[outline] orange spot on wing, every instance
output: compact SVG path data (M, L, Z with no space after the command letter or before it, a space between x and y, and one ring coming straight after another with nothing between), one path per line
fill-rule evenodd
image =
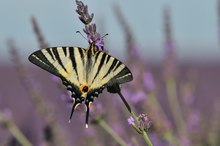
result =
M88 84L86 83L82 83L84 84L81 84L80 88L79 88L81 92L88 92L89 90Z

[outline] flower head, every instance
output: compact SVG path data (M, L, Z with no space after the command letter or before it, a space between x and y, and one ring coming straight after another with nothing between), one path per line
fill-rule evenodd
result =
M79 18L82 22L86 25L90 23L91 23L92 20L94 15L92 12L91 16L88 12L88 6L83 4L83 2L76 0L77 7L76 12L80 15Z
M152 124L152 123L151 119L150 121L147 115L145 114L140 114L138 117L139 124L139 128L146 131L149 129Z
M92 43L96 44L95 45L98 49L99 50L103 51L104 45L103 36L102 38L100 34L96 32L96 24L92 23L93 24L90 24L92 21L94 15L92 12L91 16L88 12L88 8L87 5L84 5L83 2L76 0L77 7L76 11L79 15L79 19L85 24L85 28L82 30L87 34L88 42L91 44Z
M89 24L91 25L86 25L84 30L83 28L83 31L87 34L88 42L90 43L94 43L95 45L96 46L97 46L99 50L103 50L104 44L103 38L102 38L100 34L96 32L96 24Z

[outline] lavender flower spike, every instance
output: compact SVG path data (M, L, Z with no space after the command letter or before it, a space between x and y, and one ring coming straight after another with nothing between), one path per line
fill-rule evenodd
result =
M94 15L92 12L91 16L88 12L88 6L83 4L83 2L76 0L77 8L76 12L80 15L79 18L82 22L86 25L90 23L91 23L92 20Z
M98 49L99 50L103 51L104 49L104 43L103 38L100 34L96 32L96 24L90 24L92 21L94 15L92 12L91 16L88 12L88 6L83 4L83 2L76 0L77 7L76 11L79 15L79 20L80 18L81 22L85 24L85 28L82 30L87 34L88 42L90 43L94 43L95 45Z

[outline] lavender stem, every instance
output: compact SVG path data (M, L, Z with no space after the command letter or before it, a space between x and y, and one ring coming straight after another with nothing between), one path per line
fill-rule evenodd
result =
M107 133L111 135L114 140L121 146L126 146L127 145L123 139L121 138L120 137L117 133L113 131L111 127L102 119L99 119L97 122L99 126L100 124L100 128L101 126Z
M7 128L10 132L22 146L32 146L32 145L29 141L25 136L16 125L10 118L7 118L0 110L0 120L2 119Z
M118 93L120 97L125 105L127 109L134 119L136 123L139 123L138 119L134 112L132 111L129 105L122 94L121 94L120 90ZM146 132L146 131L138 129L140 130L140 133L143 137L148 146L153 146L153 145Z

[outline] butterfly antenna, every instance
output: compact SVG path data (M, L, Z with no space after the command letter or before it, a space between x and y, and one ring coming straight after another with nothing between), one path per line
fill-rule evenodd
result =
M102 35L102 39L110 34L106 33L103 37Z
M75 102L72 108L71 115L70 113L69 123L70 123L73 113L75 109L79 102Z
M88 128L88 124L89 114L89 109L90 111L89 107L89 103L87 104L86 105L87 109L86 114L86 123L85 121L86 125L86 128Z
M76 31L76 33L79 33L84 39L88 40L80 31Z

